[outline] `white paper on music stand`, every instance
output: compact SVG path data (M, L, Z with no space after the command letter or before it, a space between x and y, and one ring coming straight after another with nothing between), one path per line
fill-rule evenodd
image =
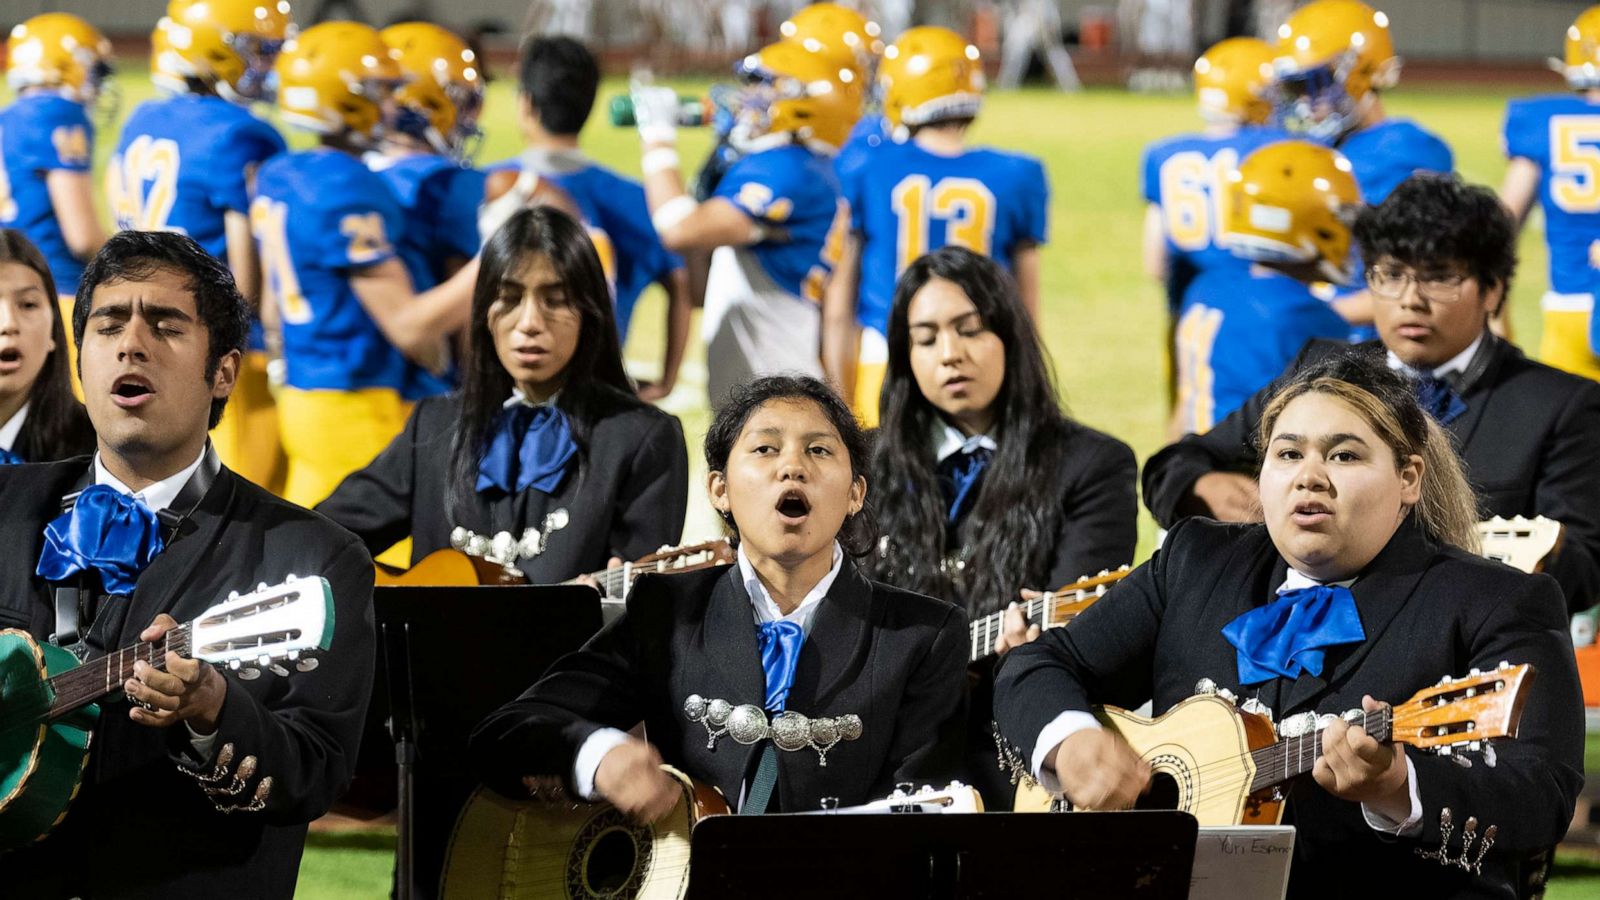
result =
M1213 826L1199 828L1194 867L1191 882L1190 900L1283 900L1286 894L1296 829L1288 826Z

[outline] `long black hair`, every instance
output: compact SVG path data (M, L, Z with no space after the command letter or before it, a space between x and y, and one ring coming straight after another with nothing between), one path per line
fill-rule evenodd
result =
M577 346L562 375L565 380L556 405L568 415L581 466L587 455L589 438L596 420L618 410L642 406L625 372L611 297L599 258L585 229L569 215L553 207L539 206L517 211L484 245L473 295L468 345L463 364L462 404L452 443L454 470L449 491L451 505L471 495L493 422L513 389L513 380L499 360L488 321L490 309L499 295L501 283L529 254L541 254L551 261L580 317Z
M1060 405L1048 356L1009 276L991 259L953 245L924 256L908 267L896 286L887 334L888 355L879 426L869 482L877 488L878 516L884 537L868 565L875 579L966 605L970 614L985 613L1016 598L1021 587L1043 588L1064 514L1056 494L1042 488L1056 482L1073 425ZM986 328L998 335L1005 348L1004 380L993 402L994 424L991 434L998 446L963 528L974 537L960 574L944 571L947 506L939 485L932 437L944 420L917 385L911 366L909 308L915 295L934 277L961 287L976 308Z
M866 461L869 455L869 438L845 402L826 384L812 376L781 374L767 376L733 387L725 404L718 411L705 437L704 450L708 471L725 473L733 447L751 415L765 403L775 401L797 401L814 403L835 428L849 457L853 477L866 477ZM860 512L846 517L837 538L844 552L857 557L869 554L876 536L870 479L868 493ZM738 528L730 512L721 515L731 536L738 541Z
M29 391L27 417L13 449L26 460L32 462L53 461L93 451L94 435L85 411L72 392L68 355L68 342L54 281L45 257L21 232L13 229L0 229L0 262L14 263L29 268L41 279L52 320L51 335L55 348L49 355Z

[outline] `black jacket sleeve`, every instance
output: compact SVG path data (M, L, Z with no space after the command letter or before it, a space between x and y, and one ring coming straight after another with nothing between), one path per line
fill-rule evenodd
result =
M1533 664L1535 672L1515 739L1495 741L1496 761L1491 769L1483 762L1465 769L1454 760L1408 747L1406 751L1416 771L1418 794L1423 810L1422 844L1439 844L1442 809L1450 808L1457 841L1468 817L1478 818L1480 836L1491 824L1497 827L1495 850L1512 854L1546 848L1560 841L1570 824L1577 796L1583 782L1584 725L1581 696L1565 610L1554 582L1543 576L1526 579L1517 593L1479 604L1482 614L1466 620L1456 638L1470 647L1471 666L1489 672L1501 662Z
M1036 641L1011 650L1000 663L996 675L994 702L996 722L1005 740L1016 748L1023 760L1031 760L1039 733L1064 711L1092 711L1091 701L1133 709L1150 699L1153 689L1151 664L1166 603L1165 571L1170 550L1164 549L1112 587L1104 597L1073 620L1072 627L1048 630ZM1184 526L1180 524L1169 533L1166 548L1182 544Z
M1120 441L1102 437L1094 445L1093 455L1073 474L1070 485L1063 495L1064 518L1047 584L1027 586L1047 590L1058 588L1086 576L1132 563L1137 541L1136 459L1131 449Z
M277 825L305 824L325 813L352 776L372 686L375 650L372 595L374 571L370 555L349 535L317 571L329 582L334 601L334 634L328 651L310 672L291 671L287 676L262 675L262 680L275 679L264 692L248 691L230 676L209 760L196 761L186 728L169 728L175 761L199 776L214 804L248 809L257 800L264 820Z
M892 778L874 786L873 794L886 795L901 783L944 785L959 773L965 751L966 707L964 697L969 638L966 614L959 609L951 607L927 653L908 680L890 750Z
M372 555L377 555L412 535L420 418L427 406L425 401L414 408L403 429L370 464L346 477L330 496L316 506L315 510L358 536ZM449 439L435 435L434 440Z
M1600 601L1600 465L1596 465L1596 448L1600 448L1600 385L1585 383L1581 389L1574 392L1558 417L1543 455L1535 486L1534 510L1539 514L1563 523L1563 544L1545 570L1560 583L1570 612L1582 611Z
M687 453L681 426L675 417L662 415L642 437L617 495L618 511L611 530L611 550L625 560L634 560L666 546L678 543L682 534L687 503L688 485Z

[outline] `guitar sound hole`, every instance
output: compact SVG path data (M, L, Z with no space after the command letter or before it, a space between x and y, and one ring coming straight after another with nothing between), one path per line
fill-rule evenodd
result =
M629 884L634 878L638 857L634 840L628 832L619 829L606 832L596 840L588 857L585 869L585 882L591 892L602 895L614 894Z
M1174 810L1179 808L1179 792L1177 780L1167 772L1155 772L1152 776L1149 790L1137 802L1135 808L1149 810Z

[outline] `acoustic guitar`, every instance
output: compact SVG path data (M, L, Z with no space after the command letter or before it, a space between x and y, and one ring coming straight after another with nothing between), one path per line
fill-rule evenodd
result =
M430 553L410 568L402 570L380 564L376 565L375 584L393 586L492 586L523 585L528 583L525 574L517 568L450 548ZM727 539L720 539L695 544L664 548L637 560L588 574L601 586L605 598L624 599L635 577L648 573L680 573L734 562L735 552ZM577 584L579 579L573 578L561 584Z
M1111 585L1127 576L1131 570L1126 564L1115 570L1104 570L1094 577L1087 577L1023 603L1022 612L1027 622L1040 626L1044 630L1064 626L1103 596ZM992 654L995 641L1003 633L1006 611L1001 611L976 619L970 623L970 662L975 663Z
M1543 516L1532 518L1518 516L1510 519L1497 516L1477 524L1482 557L1499 561L1529 574L1541 572L1560 546L1565 532L1561 523Z
M571 898L575 900L682 900L689 884L690 835L695 825L705 817L728 814L730 809L721 792L671 767L662 766L681 788L680 801L666 817L652 824L640 825L607 803L547 803L509 800L481 787L469 799L456 824L449 845L442 884L444 900ZM859 806L819 810L805 815L918 812L982 812L982 801L975 789L955 782L942 789L902 787L888 797Z
M1193 814L1202 826L1276 825L1281 818L1284 786L1311 771L1322 752L1322 735L1328 716L1312 720L1299 716L1286 720L1282 739L1267 716L1237 709L1229 699L1214 693L1197 695L1181 702L1153 720L1111 706L1095 711L1102 725L1119 733L1152 768L1151 786L1137 808L1181 810ZM1349 712L1342 717L1376 739L1449 754L1460 748L1483 750L1488 740L1515 736L1534 671L1531 666L1502 663L1497 669L1442 680L1401 704L1375 713ZM1036 785L1025 784L1017 793L1016 812L1051 811L1054 799Z
M98 712L97 701L122 691L138 660L164 670L167 651L226 667L245 680L257 679L265 670L284 677L291 671L282 664L291 662L298 671L311 671L318 663L315 653L329 649L335 623L330 585L322 577L291 578L284 583L230 598L166 634L160 642L139 644L81 663L70 651L38 641L22 629L0 629L0 853L43 838L64 816L78 789Z

